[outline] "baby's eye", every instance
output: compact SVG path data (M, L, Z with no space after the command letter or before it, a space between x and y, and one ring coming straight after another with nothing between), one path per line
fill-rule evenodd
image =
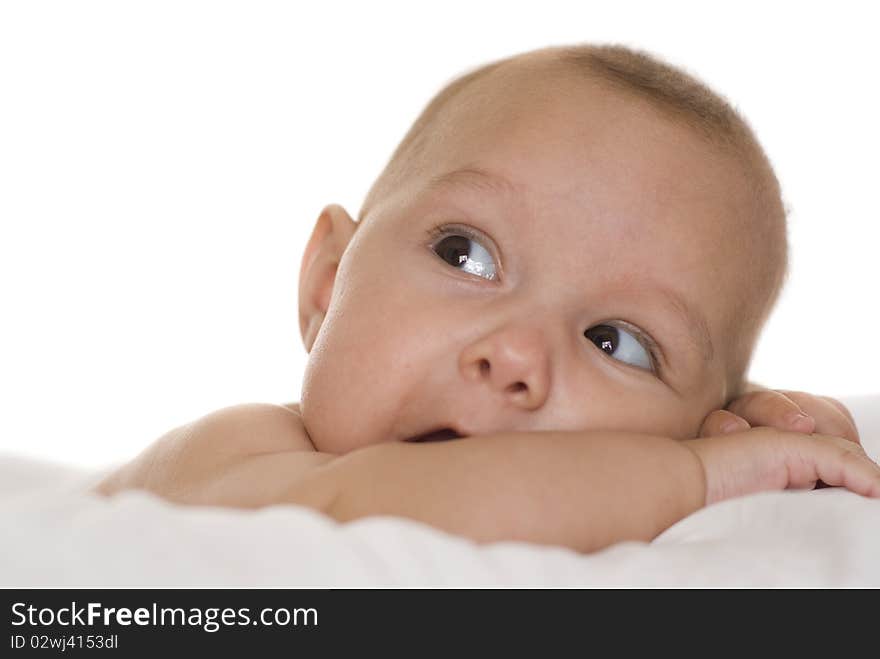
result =
M585 331L584 335L598 347L612 357L626 363L651 372L655 370L651 355L638 339L630 332L614 326L604 324L595 326Z
M496 266L490 253L473 237L456 233L450 233L434 244L432 248L439 257L454 267L490 280L494 279L496 275Z

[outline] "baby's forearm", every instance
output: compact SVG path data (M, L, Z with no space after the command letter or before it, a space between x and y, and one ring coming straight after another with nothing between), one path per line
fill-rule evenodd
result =
M539 432L491 435L430 444L389 443L368 447L335 459L301 479L289 490L289 501L319 508L341 522L379 514L407 517L481 542L515 540L568 546L581 552L592 551L619 541L634 540L648 541L705 503L705 483L702 464L691 450L672 439L618 432Z

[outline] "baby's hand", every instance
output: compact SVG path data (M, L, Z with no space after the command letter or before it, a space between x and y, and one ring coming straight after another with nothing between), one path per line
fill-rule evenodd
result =
M706 479L706 505L727 499L759 492L789 489L813 489L820 480L829 486L842 486L863 496L880 497L880 467L869 458L858 443L835 436L786 432L770 428L755 428L746 431L699 439L687 440L682 442L698 456L703 466Z
M700 437L708 437L746 430L752 427L766 426L780 430L807 434L814 433L837 436L859 444L859 435L853 418L845 406L833 398L808 394L803 392L770 390L752 384L752 390L731 402L726 409L713 411L705 418L700 431Z

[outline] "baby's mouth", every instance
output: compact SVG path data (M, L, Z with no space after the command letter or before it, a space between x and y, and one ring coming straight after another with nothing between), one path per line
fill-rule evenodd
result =
M404 440L408 442L415 442L419 443L426 442L430 442L447 441L461 438L464 436L451 428L441 428Z

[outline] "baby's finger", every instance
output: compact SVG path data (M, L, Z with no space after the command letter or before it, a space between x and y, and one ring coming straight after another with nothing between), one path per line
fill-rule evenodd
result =
M855 420L852 414L848 408L840 401L834 398L826 396L821 396L819 397L831 403L844 414L851 423L855 426L856 424Z
M772 390L761 390L745 394L731 402L727 409L746 420L752 427L763 426L807 434L814 432L815 428L815 420L801 409L797 403L780 392Z
M788 398L798 404L801 410L813 417L816 422L814 432L827 435L834 435L856 443L860 443L858 432L855 424L849 412L844 405L835 399L822 396L816 396L802 392L794 391L782 391Z
M743 431L750 429L750 425L746 420L727 410L715 410L706 417L700 429L699 437L708 437Z
M870 459L860 447L852 442L835 436L813 435L808 442L799 442L803 445L809 443L811 456L815 471L814 475L796 474L798 470L806 467L807 462L799 462L797 466L789 467L789 474L795 486L798 480L817 478L829 486L840 486L867 497L880 498L880 466Z

